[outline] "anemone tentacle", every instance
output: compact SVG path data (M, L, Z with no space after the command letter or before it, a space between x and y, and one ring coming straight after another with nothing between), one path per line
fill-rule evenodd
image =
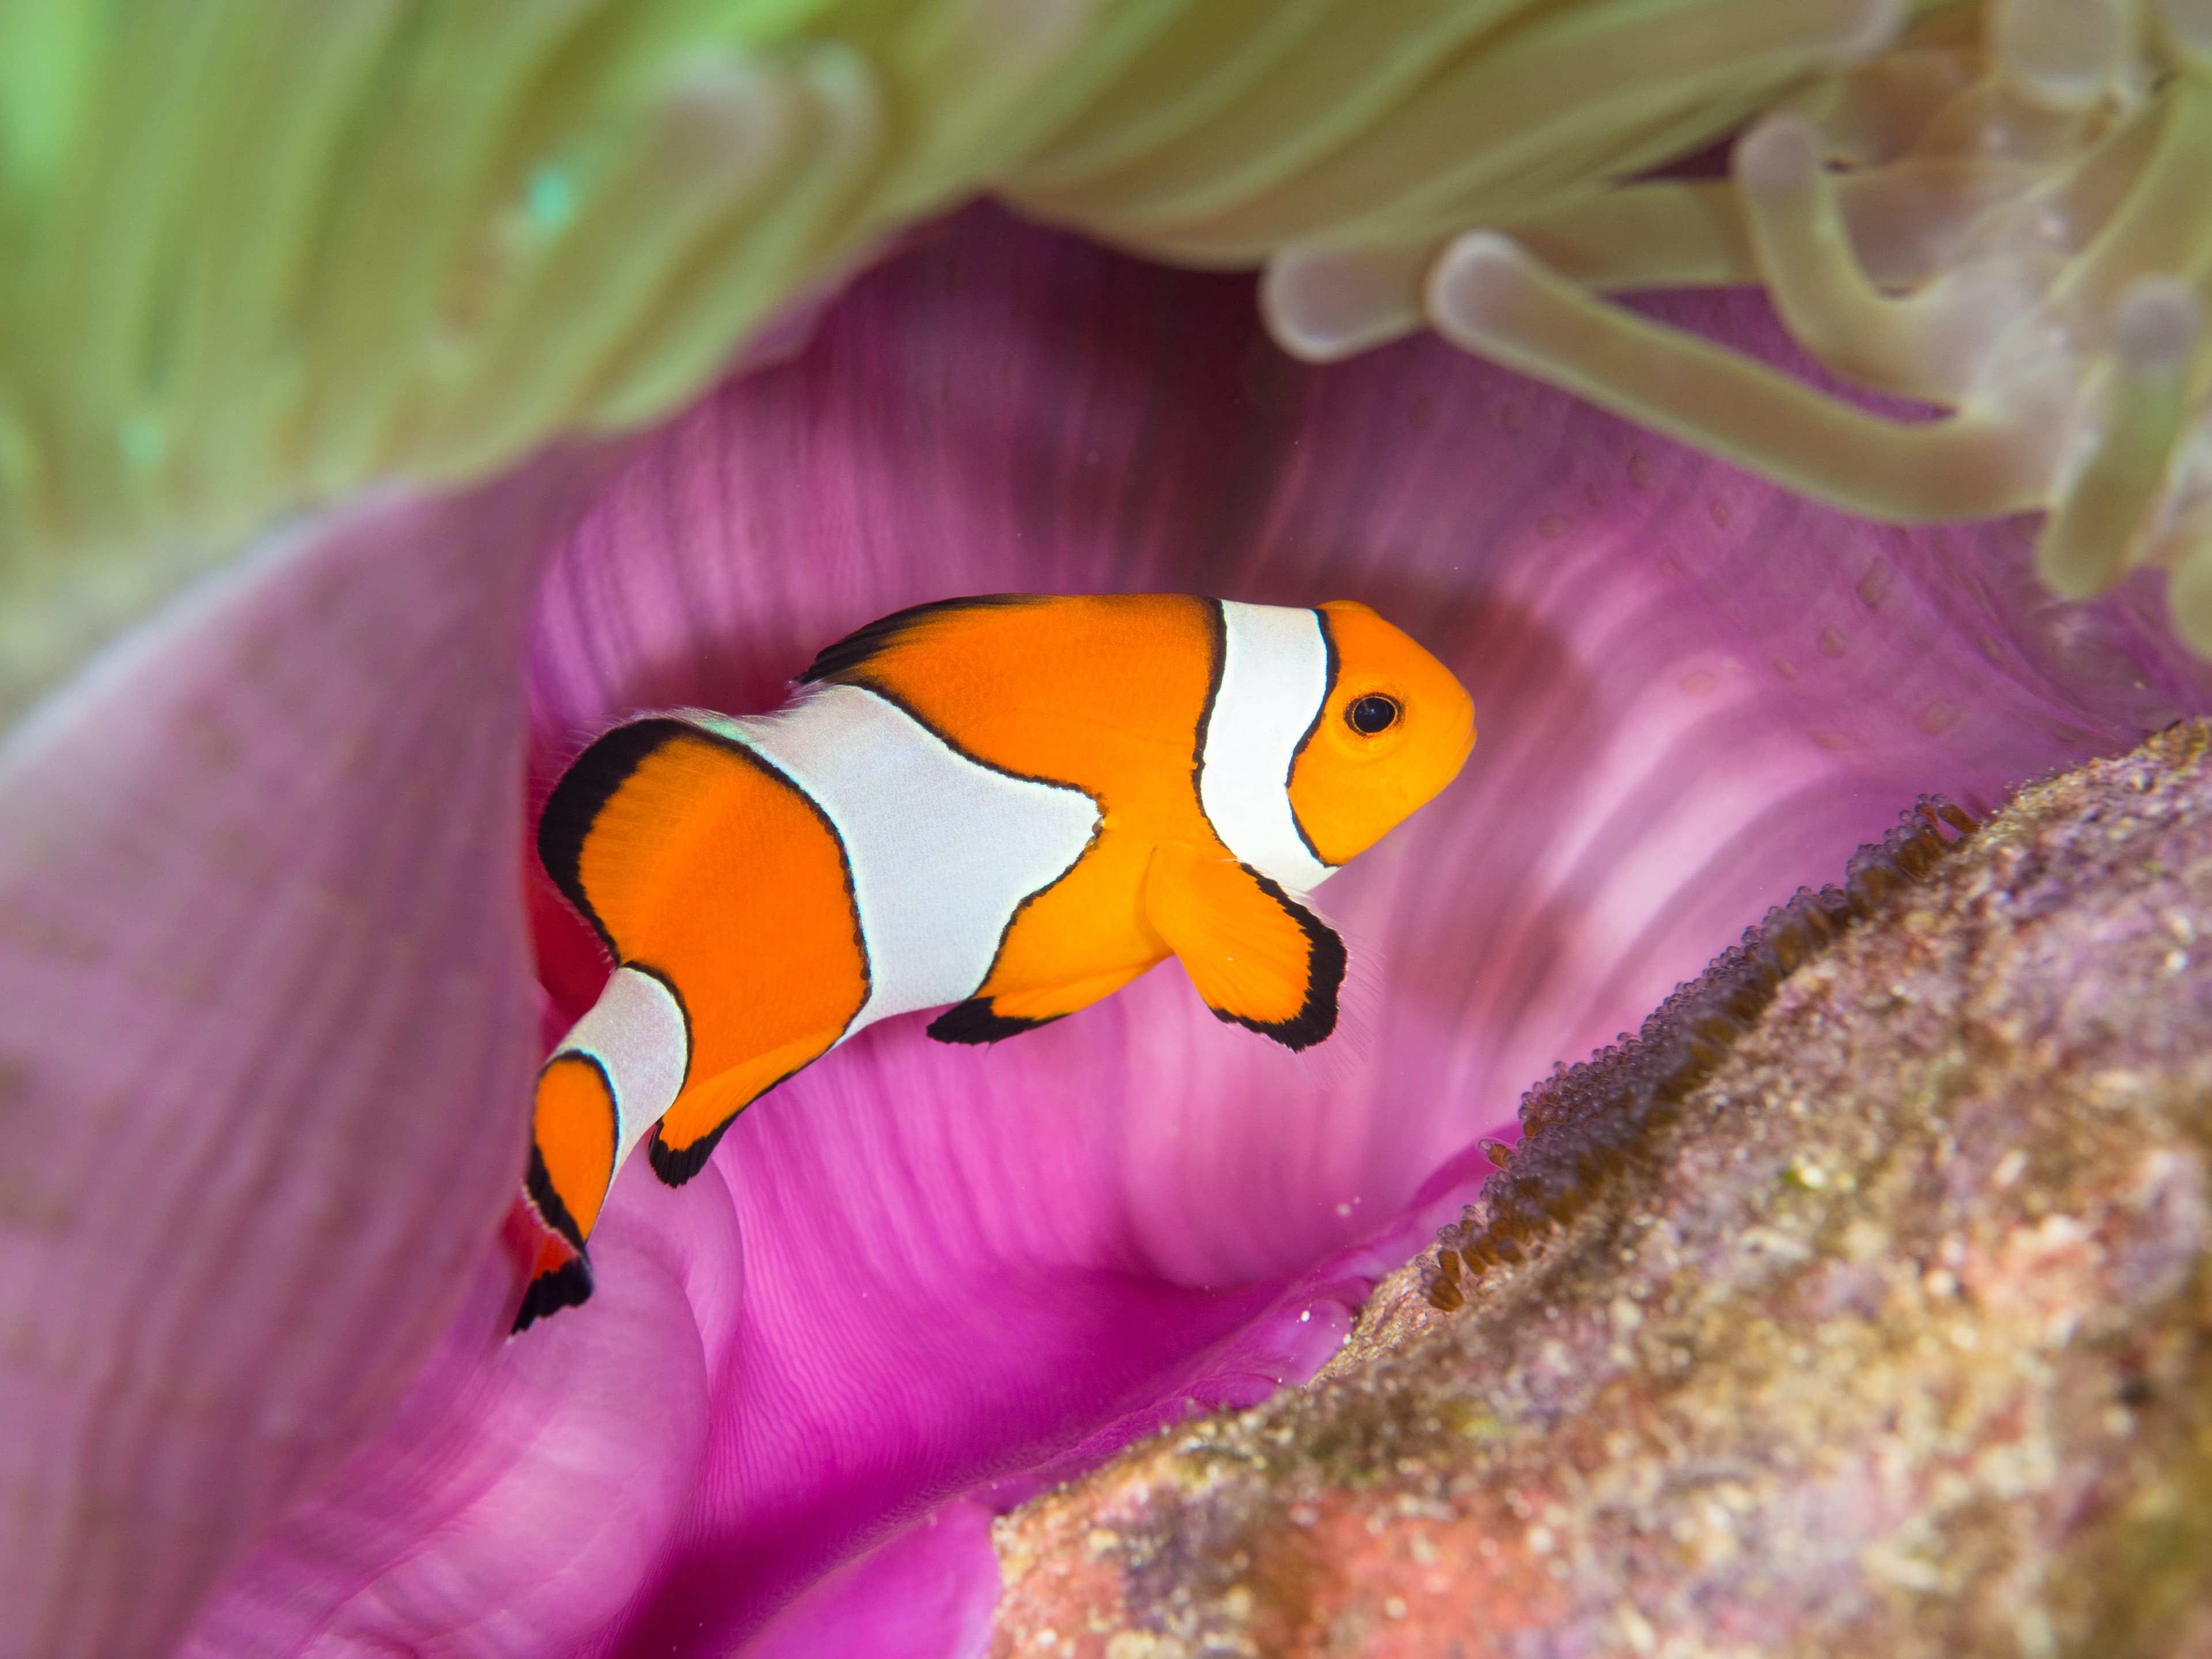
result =
M2038 569L2063 598L2103 592L2139 563L2167 568L2169 614L2185 641L2212 653L2212 351L2198 323L2212 293L2212 204L2201 183L2212 158L2212 42L2200 8L2170 0L1994 1L1925 10L1893 48L1819 75L1775 100L1736 145L1729 179L1588 180L1583 196L1516 216L1496 200L1468 215L1456 235L1342 244L1316 238L1273 256L1262 301L1279 341L1310 359L1334 359L1426 323L1460 345L1567 388L1803 492L1879 519L1921 522L2045 508ZM1601 293L1756 282L1814 361L1843 382L1929 407L1882 413L1725 354L1597 298Z

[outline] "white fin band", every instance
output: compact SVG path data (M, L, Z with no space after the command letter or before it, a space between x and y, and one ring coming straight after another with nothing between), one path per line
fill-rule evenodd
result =
M660 977L634 967L617 969L595 1003L562 1042L556 1054L584 1054L599 1063L614 1094L618 1120L615 1166L617 1171L641 1138L672 1105L683 1087L688 1068L690 1041L688 1024L682 1005Z

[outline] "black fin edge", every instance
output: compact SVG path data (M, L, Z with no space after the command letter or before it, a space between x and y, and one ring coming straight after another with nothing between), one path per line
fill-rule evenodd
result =
M745 1109L793 1075L803 1066L784 1074L760 1091L699 1139L682 1150L672 1148L662 1140L661 1127L658 1122L645 1140L647 1157L655 1175L665 1185L676 1188L693 1179L706 1165L723 1137Z
M520 1334L538 1321L569 1307L580 1306L591 1297L594 1288L593 1277L586 1259L580 1255L551 1271L536 1275L526 1287L510 1334Z
M1291 900L1280 886L1248 865L1239 865L1263 891L1286 912L1304 933L1310 945L1309 978L1306 999L1297 1014L1284 1022L1267 1023L1217 1008L1210 1009L1218 1020L1241 1025L1297 1052L1318 1044L1335 1032L1339 1021L1339 996L1349 961L1342 939L1304 907Z
M1036 596L1025 594L1000 593L946 599L903 609L870 623L823 647L796 682L800 684L811 684L856 672L914 626L933 616L965 610L1003 607L1024 603Z
M665 717L651 717L616 726L590 744L567 769L548 798L538 823L537 845L540 861L550 878L617 958L621 953L584 891L580 877L581 852L592 824L611 798L648 757L672 738L694 730L683 721Z
M525 1185L526 1195L541 1220L580 1254L585 1246L582 1231L552 1185L542 1153L533 1140Z
M734 1114L690 1146L681 1150L672 1148L661 1139L658 1125L647 1140L647 1157L654 1174L666 1187L679 1188L696 1176L703 1169L735 1118Z
M810 811L836 849L861 975L862 994L846 1020L848 1029L872 992L873 980L851 859L842 832L822 805L780 767L750 748L724 735L701 728L684 726L685 732L714 745L787 792ZM687 1045L692 1041L690 1012L672 980L640 963L626 963L660 978L684 1010ZM692 1060L687 1052L684 1087L689 1088Z
M1054 1015L1039 1018L1003 1015L996 1012L991 998L973 998L948 1008L927 1026L926 1035L942 1043L971 1045L994 1043L1055 1022L1065 1015Z
M1200 599L1208 639L1209 663L1207 685L1194 727L1190 775L1193 793L1203 813L1202 778L1206 747L1214 709L1225 672L1226 641L1225 614L1219 599Z

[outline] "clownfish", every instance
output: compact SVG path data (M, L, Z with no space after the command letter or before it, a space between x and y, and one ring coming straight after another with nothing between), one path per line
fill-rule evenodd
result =
M1285 609L1176 595L1085 597L994 595L927 604L877 621L821 651L783 708L759 718L689 710L629 720L592 742L552 790L537 833L544 870L613 957L611 977L538 1074L524 1205L544 1230L514 1329L586 1298L592 1285L586 1246L616 1173L641 1140L659 1178L678 1186L699 1171L739 1110L866 1026L895 1014L944 1006L927 1035L951 1043L993 1043L1078 1012L1174 955L1214 1014L1297 1051L1336 1030L1346 947L1303 898L1438 793L1458 774L1475 740L1473 702L1441 662L1363 604Z

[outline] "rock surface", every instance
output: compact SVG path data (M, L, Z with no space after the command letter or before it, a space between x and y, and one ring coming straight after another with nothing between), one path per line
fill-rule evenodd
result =
M1345 1352L1312 1383L1249 1412L1187 1423L999 1523L1005 1587L993 1654L1115 1659L1340 1655L1559 1659L1595 1655L2212 1656L2212 1276L2204 1267L2212 1134L2212 728L2193 726L2025 792L1930 872L1785 981L1764 1013L1614 1182L1527 1260L1459 1281L1467 1305L1448 1315L1430 1305L1434 1255L1380 1286Z

